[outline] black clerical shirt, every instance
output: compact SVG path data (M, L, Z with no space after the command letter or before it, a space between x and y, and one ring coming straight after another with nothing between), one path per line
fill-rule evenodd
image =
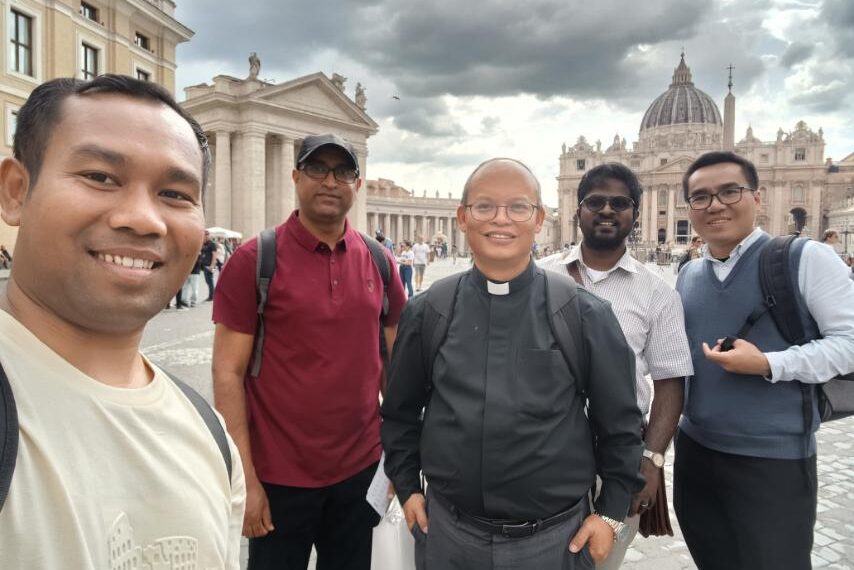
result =
M639 473L642 444L640 434L641 416L636 404L633 355L607 302L579 289L582 333L589 356L589 378L584 381L588 394L590 421L584 413L584 400L548 324L543 270L532 262L523 273L504 285L490 284L475 266L461 279L447 336L433 363L433 388L428 404L421 335L425 297L416 295L402 315L392 361L389 385L382 409L382 436L386 469L402 502L420 489L419 473L422 469L433 490L469 514L499 519L533 520L555 514L575 504L593 486L597 471L604 481L596 506L599 513L621 520L626 516L632 495L644 485ZM594 454L593 432L598 443Z

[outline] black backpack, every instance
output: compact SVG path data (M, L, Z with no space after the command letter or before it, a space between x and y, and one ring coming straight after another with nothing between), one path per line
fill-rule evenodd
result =
M804 246L809 238L800 238L795 235L773 237L765 244L760 254L759 267L759 277L764 300L750 315L735 337L726 337L723 348L730 347L736 338L744 338L756 322L766 313L770 313L780 334L792 345L802 345L818 338L807 334L800 312L800 292L798 288L798 275L793 274L791 261L799 259ZM821 422L830 421L854 415L854 372L834 378L823 384L814 384ZM804 400L804 415L806 430L809 434L812 421L812 411L813 385L801 383Z
M2 511L10 486L16 463L19 434L19 428L16 405L9 381L4 370L0 364L0 511ZM232 475L232 458L225 431L212 408L202 396L192 388L169 373L164 371L167 375L184 394L200 415L215 441L224 461L230 482Z
M269 287L276 269L277 260L276 251L276 237L275 228L267 228L261 232L257 240L258 251L256 261L256 289L258 322L255 336L250 376L254 378L258 377L260 373L265 334L264 313L268 298ZM380 315L379 340L380 351L384 364L388 363L388 353L382 323L389 310L388 289L391 278L391 271L389 262L384 252L385 247L374 239L361 232L358 233L369 249L374 263L380 274L383 286L382 310Z
M580 288L569 277L544 269L547 309L549 325L562 354L572 374L578 381L578 390L586 399L586 391L589 368L587 351L582 339L582 324L577 296ZM459 285L465 272L446 277L433 283L424 294L426 303L421 332L424 367L429 384L425 388L429 395L432 388L432 375L433 363L446 336L453 315L453 311Z

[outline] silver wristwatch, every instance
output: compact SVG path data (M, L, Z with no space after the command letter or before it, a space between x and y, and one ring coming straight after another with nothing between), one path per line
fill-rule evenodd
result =
M648 449L644 449L643 453L643 457L649 459L656 468L663 468L665 463L665 458L663 454L656 452L654 452Z
M617 541L622 532L625 527L625 523L606 516L597 512L593 513L600 517L603 521L611 527L614 533L614 542Z

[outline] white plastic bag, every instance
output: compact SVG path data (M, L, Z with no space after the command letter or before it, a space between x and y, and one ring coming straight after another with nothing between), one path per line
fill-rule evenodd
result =
M396 496L392 501L386 513L373 532L372 559L371 570L415 570L414 553L414 539L407 527L402 508Z

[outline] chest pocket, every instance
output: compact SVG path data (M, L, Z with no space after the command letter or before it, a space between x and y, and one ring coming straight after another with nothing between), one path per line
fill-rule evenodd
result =
M520 349L517 355L513 385L516 404L519 412L537 417L548 417L566 411L568 407L567 396L575 390L574 381L570 374L569 369L560 350L538 349Z

